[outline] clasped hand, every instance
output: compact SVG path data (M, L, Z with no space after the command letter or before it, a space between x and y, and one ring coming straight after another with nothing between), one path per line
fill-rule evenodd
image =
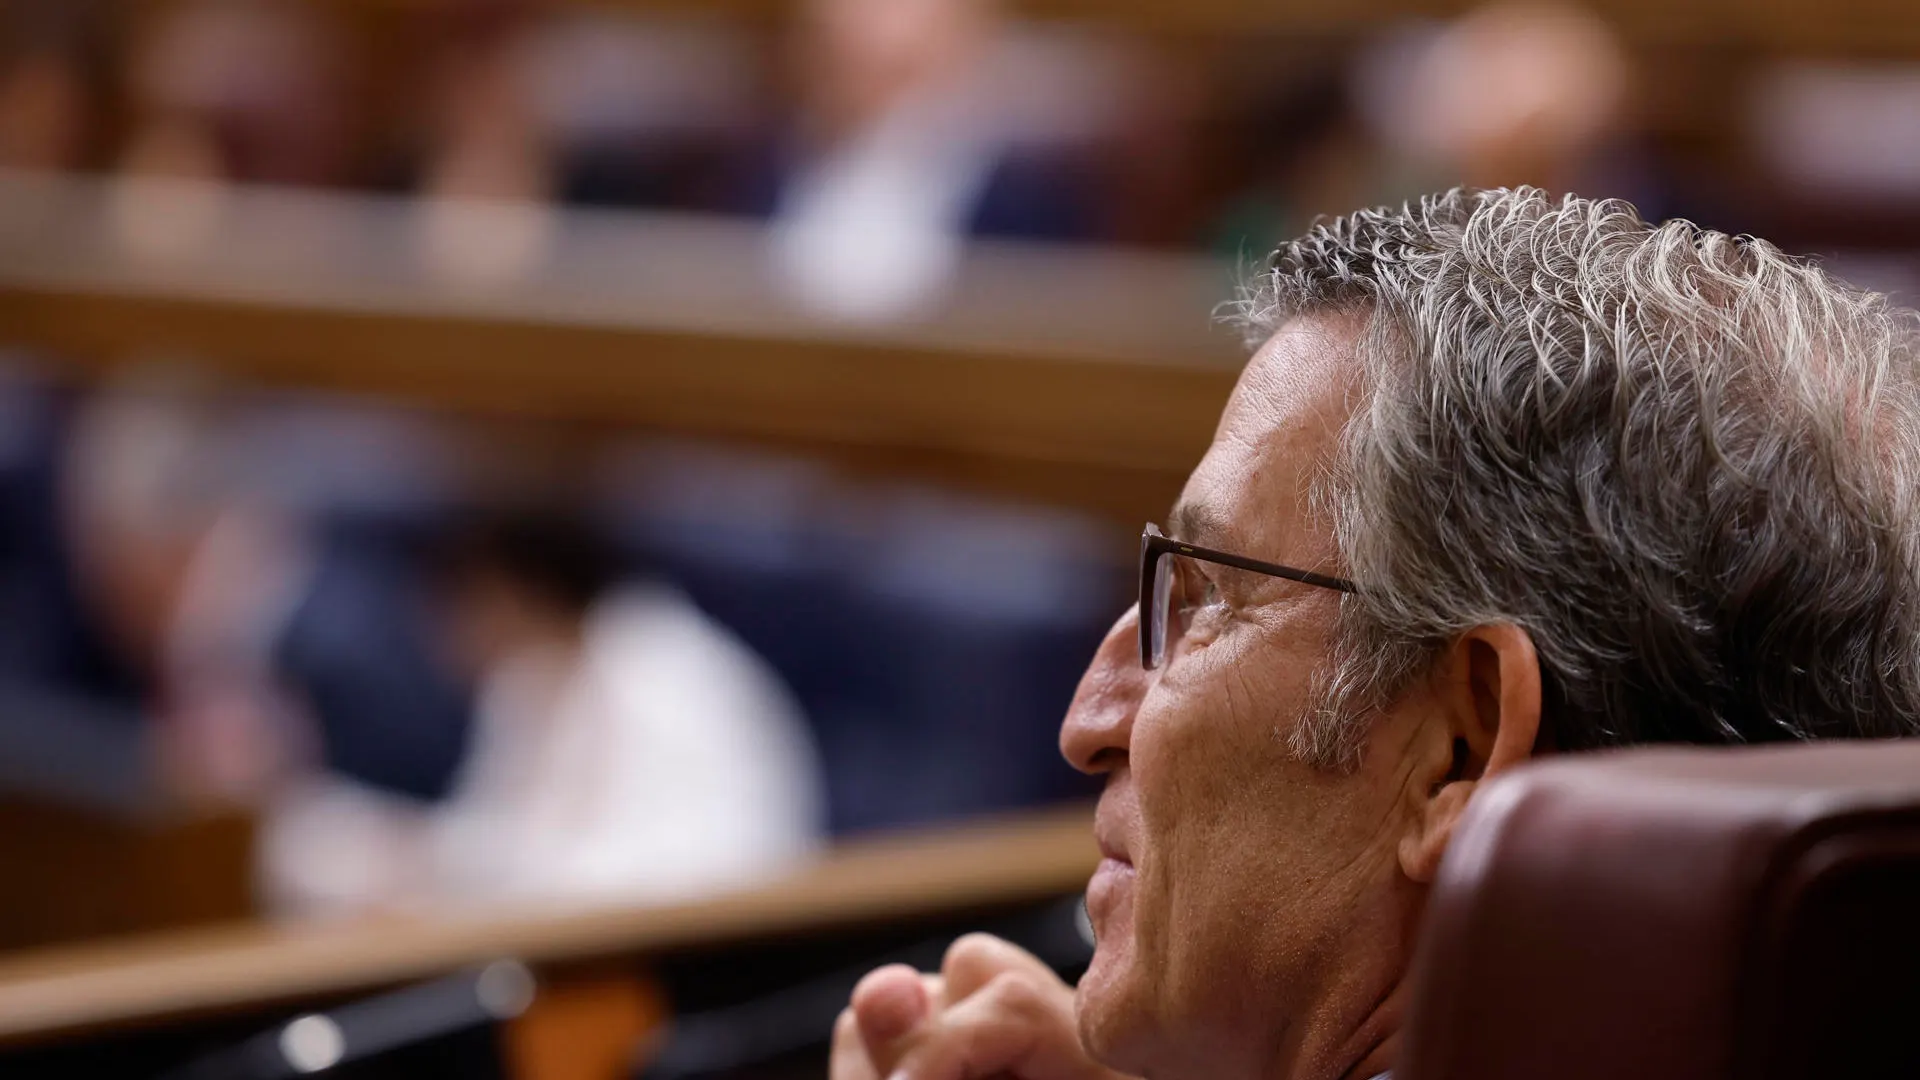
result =
M1089 1059L1077 1034L1073 990L1037 957L1002 939L975 933L957 940L946 952L940 974L923 974L901 964L876 969L860 981L834 1029L830 1080L972 1080L1007 1077L1023 1080L1119 1080L1120 1076Z

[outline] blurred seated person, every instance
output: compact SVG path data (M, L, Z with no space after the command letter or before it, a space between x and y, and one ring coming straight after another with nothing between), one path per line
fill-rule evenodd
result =
M1624 202L1562 201L1525 189L1450 193L1329 221L1279 249L1238 305L1254 354L1164 529L1143 534L1141 606L1121 617L1095 655L1060 732L1065 757L1106 784L1093 829L1104 856L1086 895L1098 950L1076 990L1014 945L979 936L955 944L938 976L882 967L860 983L835 1032L834 1080L1080 1080L1116 1076L1369 1080L1394 1068L1416 928L1454 827L1482 784L1539 756L1645 743L1725 744L1920 735L1920 318L1763 243L1673 222L1650 227Z
M136 20L124 48L124 137L119 140L106 210L108 231L122 254L163 261L192 256L220 242L235 184L334 185L354 179L351 71L327 11L288 0L188 0L180 4L153 5L152 17ZM296 232L283 238L294 249L311 242Z
M1650 221L1672 216L1679 193L1649 145L1635 98L1636 74L1628 51L1609 22L1581 4L1557 0L1493 0L1411 41L1394 42L1364 58L1357 72L1358 90L1367 103L1374 129L1394 158L1402 192L1421 176L1484 187L1534 185L1553 192L1607 189L1631 200Z
M404 803L338 777L314 777L293 786L268 818L264 862L268 895L287 912L303 914L673 898L778 873L814 849L824 827L820 777L802 717L772 669L664 584L619 581L614 564L589 529L556 509L486 511L450 530L436 557L444 583L446 640L477 687L476 731L451 795L436 806Z
M1072 513L892 485L854 482L821 464L761 452L682 443L649 443L619 449L605 461L599 507L619 542L640 553L786 676L817 740L826 780L829 829L837 836L1006 811L1088 795L1096 788L1059 759L1054 743L1060 708L1070 698L1087 654L1104 634L1112 599L1127 582L1113 573L1105 531Z
M67 171L85 165L99 138L96 113L99 103L95 78L105 61L98 21L89 5L13 5L0 8L0 170Z
M1027 137L1014 104L1000 93L1009 36L992 0L812 0L803 6L796 60L798 113L770 147L743 195L747 209L772 215L775 270L800 301L828 316L878 320L915 313L933 301L957 264L963 239L977 235L1033 239L1085 239L1098 227L1093 191L1068 138Z
M1238 172L1248 177L1247 183L1224 200L1210 229L1209 247L1220 257L1241 265L1257 259L1276 236L1296 234L1323 216L1365 200L1389 201L1397 193L1389 191L1390 177L1353 101L1351 64L1344 56L1339 61L1276 65L1275 85L1253 96L1237 119L1230 145L1243 155Z
M127 175L216 182L292 184L337 184L349 178L349 98L344 52L328 20L309 6L277 0L192 0L171 7L134 39L127 73L133 122L119 167Z
M699 210L719 209L725 201L725 169L748 132L753 106L754 59L736 26L690 14L581 9L550 13L529 30L520 48L523 83L535 117L555 150L558 199L569 204Z
M511 0L461 0L429 9L425 24L433 39L422 69L423 82L415 94L422 106L402 168L417 196L410 240L417 260L434 276L466 286L498 286L511 282L538 265L549 248L557 223L549 201L559 182L553 135L543 124L524 52L531 24L529 5Z
M409 617L406 576L366 537L319 538L310 531L310 509L292 504L285 476L265 483L272 459L294 457L301 472L323 467L315 445L290 449L247 432L252 411L177 373L142 371L82 394L57 388L20 369L0 383L8 435L0 463L0 749L0 786L95 809L141 814L185 806L252 805L272 790L280 772L309 757L411 798L441 795L464 738L466 704L425 653L423 629ZM259 425L284 432L284 410ZM389 475L406 472L397 454L385 459Z
M0 375L0 557L0 788L62 803L112 811L141 812L160 800L145 715L153 679L129 649L116 640L105 613L84 595L67 528L62 485L68 402L25 368L25 358L13 357Z
M417 30L431 42L414 97L421 103L390 166L394 181L418 194L411 240L424 269L440 279L464 286L503 286L538 267L560 227L555 204L714 210L726 205L727 174L749 126L752 67L734 32L698 17L595 10L553 11L516 0L458 0L423 12Z

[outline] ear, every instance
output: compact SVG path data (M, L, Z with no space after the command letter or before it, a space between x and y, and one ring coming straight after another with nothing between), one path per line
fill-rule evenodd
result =
M1477 626L1458 637L1436 661L1430 677L1437 715L1424 728L1424 736L1414 749L1415 764L1407 797L1416 803L1407 832L1402 838L1398 854L1403 871L1413 880L1428 884L1434 879L1452 833L1474 791L1482 781L1531 759L1540 728L1541 682L1537 654L1528 632L1514 624Z

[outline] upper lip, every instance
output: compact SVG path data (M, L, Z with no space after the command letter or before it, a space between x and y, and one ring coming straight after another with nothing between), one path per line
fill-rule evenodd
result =
M1123 830L1121 826L1119 809L1112 805L1109 799L1103 798L1095 815L1094 836L1100 852L1104 858L1131 864L1131 859L1122 840Z

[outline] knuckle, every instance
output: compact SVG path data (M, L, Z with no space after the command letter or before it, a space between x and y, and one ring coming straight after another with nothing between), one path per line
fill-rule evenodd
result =
M1023 972L1005 972L994 977L987 985L984 991L1002 1008L1017 1014L1030 1015L1043 1011L1045 1004L1044 992L1034 979Z
M998 966L1003 944L997 937L981 932L973 932L965 935L954 941L945 954L941 972L949 981L964 982L980 982L978 976L987 970Z
M887 964L869 971L856 984L850 999L851 1007L857 1011L878 995L883 994L904 979L910 978L917 979L919 974L903 964Z

